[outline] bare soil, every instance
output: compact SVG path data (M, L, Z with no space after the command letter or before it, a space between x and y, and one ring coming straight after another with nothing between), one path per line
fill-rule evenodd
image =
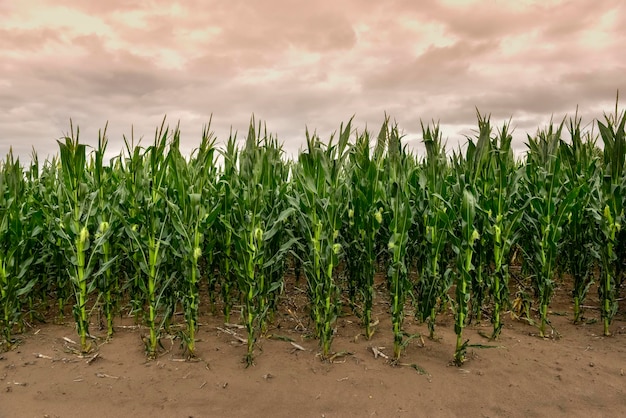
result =
M391 357L392 351L391 325L384 296L379 296L374 315L381 323L370 342L362 336L358 318L348 315L339 318L333 348L339 354L330 361L321 361L317 341L311 338L304 294L291 287L272 328L258 343L255 365L247 368L242 361L246 348L235 336L221 330L228 329L245 338L243 329L225 328L222 315L205 312L201 315L197 347L198 359L186 361L178 339L163 337L163 351L156 360L146 360L142 338L145 328L135 326L132 318L118 319L115 337L110 341L104 341L95 318L91 331L98 338L96 350L84 357L75 353L73 344L64 339L78 340L70 316L66 325L50 323L31 325L13 350L0 354L0 417L328 417L458 417L617 417L626 414L626 324L623 305L613 324L611 337L602 337L602 326L597 309L586 309L586 324L573 326L569 286L564 285L556 291L550 317L555 331L550 338L538 338L536 328L525 321L505 316L506 323L499 341L491 342L481 335L491 333L489 319L468 326L465 335L475 347L468 348L468 360L461 368L451 365L455 343L453 315L448 312L439 316L437 341L426 338L428 328L407 315L405 329L410 333L422 333L425 338L415 338L408 345L399 365L392 366L382 355L375 358L372 347ZM587 305L598 306L593 288ZM299 349L282 337L288 337L305 351Z

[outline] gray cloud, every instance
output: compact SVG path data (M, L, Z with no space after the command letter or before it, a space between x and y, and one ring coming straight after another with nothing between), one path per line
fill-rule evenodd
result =
M400 89L411 88L424 93L428 92L433 93L439 90L460 88L472 82L478 75L472 73L471 68L473 59L486 53L494 48L495 44L491 42L474 42L460 41L450 46L436 47L432 46L420 55L409 61L402 60L391 62L369 80L365 79L365 87L377 89Z

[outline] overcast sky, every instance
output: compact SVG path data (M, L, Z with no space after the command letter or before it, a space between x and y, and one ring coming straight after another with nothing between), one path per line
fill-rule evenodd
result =
M440 120L450 147L456 147L476 124L475 109L491 114L495 126L511 118L519 150L527 132L533 133L554 115L555 121L575 112L577 104L585 124L613 109L618 88L626 95L626 7L622 0L538 1L506 0L459 1L445 0L319 0L307 2L291 0L185 0L108 0L0 0L0 153L4 156L11 145L19 155L28 156L33 145L41 157L57 151L56 140L69 130L70 117L81 129L81 139L93 145L99 129L109 122L110 149L116 154L122 149L122 135L130 135L131 129L148 144L165 114L170 124L181 123L183 146L189 150L199 145L201 130L213 114L212 129L220 140L226 140L231 126L243 138L252 113L294 153L303 145L305 126L326 138L354 114L356 126L378 131L386 111L414 143L418 142L421 121Z

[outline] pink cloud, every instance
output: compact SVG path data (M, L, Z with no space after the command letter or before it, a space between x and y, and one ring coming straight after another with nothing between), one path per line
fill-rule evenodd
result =
M5 9L0 15L0 107L0 153L14 145L27 155L31 145L50 153L50 138L67 129L69 118L86 127L86 137L93 137L107 119L113 146L132 125L149 136L165 113L192 132L199 132L212 113L217 136L224 140L231 126L244 130L253 111L294 150L300 146L305 126L329 133L353 114L356 122L376 130L386 110L410 133L419 133L421 120L439 119L452 133L475 122L474 105L503 119L521 117L521 129L554 113L572 111L578 104L591 112L589 118L600 116L597 108L614 100L616 89L626 90L626 59L622 53L625 37L626 7L617 0L536 2L526 7L512 7L504 1L475 2L465 7L437 0L380 2L323 0L306 4L284 0L189 1L174 3L162 0L93 2L71 0L38 2L38 8L27 0L17 3L0 2ZM188 139L195 145L198 136Z

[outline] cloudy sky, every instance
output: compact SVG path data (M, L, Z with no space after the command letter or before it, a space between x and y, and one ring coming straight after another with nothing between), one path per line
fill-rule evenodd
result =
M327 137L354 114L357 127L378 130L386 112L394 118L412 143L418 143L421 121L440 120L450 147L462 142L475 124L475 108L490 115L497 126L512 117L518 148L522 149L525 135L548 123L553 114L556 121L575 112L577 106L585 124L613 109L618 88L626 95L626 7L622 0L474 0L378 0L318 0L309 2L284 0L125 0L0 0L0 152L3 156L11 146L19 155L28 156L33 145L41 156L56 152L56 140L69 130L70 117L81 129L81 139L92 145L108 120L110 148L116 155L122 148L122 135L130 135L131 129L148 144L165 114L171 124L181 121L183 147L189 150L198 145L202 129L212 115L212 129L220 140L226 140L231 127L243 137L252 113L294 153L302 146L305 127Z

